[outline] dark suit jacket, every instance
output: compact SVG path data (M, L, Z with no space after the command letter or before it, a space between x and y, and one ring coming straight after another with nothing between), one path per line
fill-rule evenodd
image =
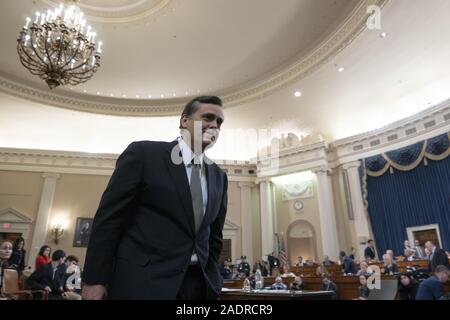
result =
M206 212L199 230L195 235L195 223L188 179L185 167L179 156L179 164L174 164L171 159L171 153L178 158L180 151L177 140L170 143L145 141L132 143L119 157L115 170L103 195L94 220L86 257L83 279L86 284L107 284L111 299L175 299L184 278L194 249L197 254L208 288L208 298L217 298L223 283L219 268L219 258L222 247L222 231L225 220L227 205L227 175L215 164L205 164L208 190L208 199Z
M367 258L374 259L375 257L375 253L373 249L369 246L367 248L366 246L364 253L364 257Z
M40 266L35 272L33 272L30 276L27 281L29 287L34 290L44 290L45 287L49 286L52 290L51 295L61 295L63 291L60 289L64 287L65 271L64 264L58 267L54 277L53 276L53 267L51 263Z
M439 265L443 265L450 269L450 266L447 255L443 249L438 249L436 248L432 259L430 260L429 265L429 271L434 272L435 268Z

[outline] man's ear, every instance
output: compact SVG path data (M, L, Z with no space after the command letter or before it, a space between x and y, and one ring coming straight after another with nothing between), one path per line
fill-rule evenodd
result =
M180 128L185 129L186 129L186 123L188 119L188 116L184 114L184 115L181 116L180 121Z

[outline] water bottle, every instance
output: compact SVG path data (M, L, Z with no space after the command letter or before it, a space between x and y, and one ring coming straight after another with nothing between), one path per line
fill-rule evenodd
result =
M263 275L262 277L261 270L259 269L257 269L255 275L255 286L258 291L264 287Z
M250 292L251 290L251 286L250 281L247 277L246 279L245 277L243 290L247 292Z

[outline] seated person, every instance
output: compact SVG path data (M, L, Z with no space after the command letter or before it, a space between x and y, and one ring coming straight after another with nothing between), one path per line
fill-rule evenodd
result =
M435 274L420 283L416 296L416 300L445 300L444 293L444 284L448 281L449 275L449 270L446 266L438 265L435 269L434 273Z
M254 275L258 269L260 270L261 274L263 277L267 277L268 275L268 271L266 267L259 261L258 261L254 264L252 272Z
M56 250L52 255L52 262L48 264L43 265L37 270L29 277L27 282L29 286L32 290L46 290L49 294L49 299L63 299L64 287L66 278L65 274L66 268L59 267L64 264L66 256L65 252L61 250Z
M327 266L334 265L335 263L334 261L330 260L328 256L326 255L325 254L324 259L322 264L325 266Z
M329 274L327 268L323 265L319 265L316 270L316 275L320 277L325 276L323 275L327 275Z
M244 273L246 278L247 277L250 275L250 266L248 262L246 260L246 256L241 256L241 261L238 266L239 273Z
M408 249L408 248L404 250L404 257L405 257L404 261L415 261L419 259L416 257L415 256L415 251L411 249Z
M220 270L220 273L224 280L228 280L232 279L233 275L233 271L232 270L228 264L228 261L224 261Z
M367 300L370 294L370 290L367 285L367 280L365 275L360 275L359 277L359 281L360 285L358 288L358 298L355 300Z
M304 290L304 285L302 281L302 278L298 276L296 276L293 281L290 285L290 290L296 291L300 291Z
M332 291L335 293L332 295L332 299L337 299L338 295L337 294L337 287L335 283L330 280L329 276L324 276L322 279L322 283L320 289L320 291Z
M381 272L382 274L391 275L398 272L398 269L396 264L393 260L390 254L384 254L383 257L383 267L381 268Z
M362 261L361 263L360 261L360 270L358 270L357 275L358 276L362 276L360 275L366 276L370 276L373 272L374 271L370 268L369 267L367 262L366 261Z
M285 277L295 277L295 274L291 272L290 271L288 266L286 265L284 265L283 268L283 274L280 276Z
M280 271L278 267L274 267L272 270L272 277L276 277L281 276L281 275Z
M400 300L416 300L416 296L419 285L418 281L416 280L410 275L406 273L404 273L399 276L398 281L398 292L400 296Z
M233 266L232 271L231 279L238 279L240 278L240 274L239 273L238 268L237 266Z
M10 268L8 260L10 259L13 252L13 244L11 241L7 240L1 240L0 243L0 300L7 300L11 298L1 294L2 290L1 291L2 287L3 276L4 270Z
M340 254L341 261L343 268L344 275L345 274L356 274L357 272L355 262L349 257L348 257L344 251L341 251Z
M296 265L298 267L303 267L304 263L303 261L303 257L301 256L299 256L297 260Z
M304 264L304 266L315 266L316 264L312 258L310 257L308 258L307 258Z
M271 287L272 290L287 290L287 285L284 284L281 277L279 275L277 278L276 276L275 282Z
M386 249L386 254L390 255L393 262L394 260L394 263L396 259L394 255L393 250L389 249L387 251Z

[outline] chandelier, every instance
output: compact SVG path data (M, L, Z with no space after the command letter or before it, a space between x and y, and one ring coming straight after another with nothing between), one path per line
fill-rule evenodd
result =
M34 75L38 76L47 83L51 90L59 86L70 85L77 85L85 82L92 78L100 65L100 61L102 50L102 42L95 43L96 34L91 27L86 25L83 12L75 5L65 6L61 4L57 9L49 10L45 13L36 12L35 20L31 23L31 18L27 17L26 22L20 33L17 48L21 63Z

